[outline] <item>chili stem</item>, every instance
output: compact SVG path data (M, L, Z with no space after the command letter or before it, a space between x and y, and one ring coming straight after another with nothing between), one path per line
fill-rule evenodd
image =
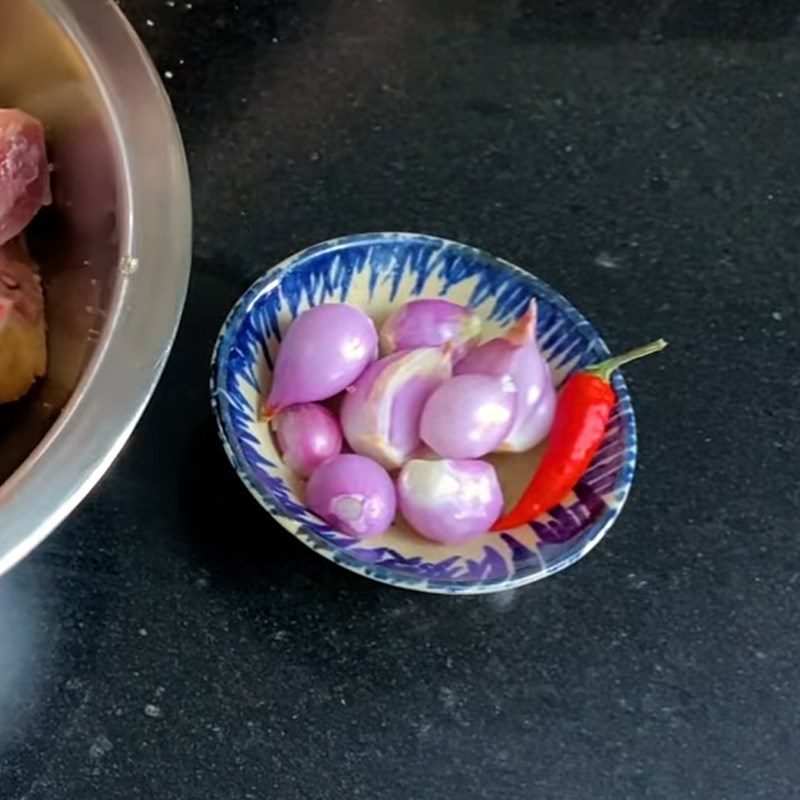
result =
M667 346L667 342L663 339L659 339L650 343L586 368L584 372L597 377L607 382L609 381L612 373L621 366L625 364L651 354L662 350Z

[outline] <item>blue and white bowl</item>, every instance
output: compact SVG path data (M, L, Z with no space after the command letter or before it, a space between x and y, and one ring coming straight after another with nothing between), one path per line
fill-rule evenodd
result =
M393 308L417 297L440 297L472 307L484 321L484 338L496 337L524 313L532 296L538 302L538 340L557 386L573 371L609 356L608 349L592 325L564 298L545 283L514 265L462 244L420 234L380 233L349 236L319 244L296 254L259 278L238 301L221 329L212 364L212 400L224 446L234 468L254 496L281 525L314 550L353 572L397 586L429 592L474 594L510 589L557 573L590 552L618 516L631 486L636 456L635 420L627 388L619 372L612 379L618 400L600 450L575 491L559 506L530 524L501 534L490 534L461 545L443 545L422 539L399 520L384 536L358 541L330 527L303 506L303 481L284 466L266 423L258 420L259 400L269 385L272 365L285 329L306 308L326 302L344 302L360 306L379 326ZM493 456L507 500L516 498L531 476L542 453L540 447L528 453Z

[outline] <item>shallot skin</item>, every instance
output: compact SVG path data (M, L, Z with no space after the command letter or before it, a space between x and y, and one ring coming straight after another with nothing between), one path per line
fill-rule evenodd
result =
M313 403L290 405L277 414L273 422L275 434L284 463L293 471L302 477L307 477L318 467L328 459L337 455L341 452L343 440L339 422L331 411L324 407Z
M414 530L426 538L445 544L457 544L487 533L502 511L503 499L495 469L491 464L478 460L457 459L433 461L411 460L403 467L397 481L398 502L401 513Z
M306 488L306 506L337 530L359 539L369 538L384 533L392 523L396 513L396 494L394 484L386 471L372 459L356 454L341 454L326 461L312 473Z
M450 342L452 346L454 359L459 359L476 345L479 340L481 331L481 320L475 313L463 306L449 301L438 299L419 299L407 303L393 312L382 326L380 336L382 351L387 354L402 350L423 347L437 347Z
M548 435L554 417L556 402L556 394L549 368L539 349L535 338L536 310L535 303L531 303L529 310L518 322L505 337L496 338L482 344L463 358L454 368L454 375L481 374L510 380L518 390L513 424L507 435L497 448L501 452L522 452L535 446Z
M262 415L269 419L282 408L291 404L321 401L334 396L355 381L369 364L377 358L378 338L374 325L364 312L354 306L345 304L331 303L310 308L297 317L286 332L275 360L272 384L268 397L262 407Z
M479 458L493 451L504 439L511 428L516 404L516 390L509 381L497 377L475 374L467 374L454 377L442 384L429 398L423 410L420 426L420 437L433 451L444 458L459 459Z
M341 406L340 417L345 437L354 451L372 458L388 469L398 469L421 445L419 430L423 406L430 396L452 373L450 349L425 347L392 354L370 365L352 387L346 392Z

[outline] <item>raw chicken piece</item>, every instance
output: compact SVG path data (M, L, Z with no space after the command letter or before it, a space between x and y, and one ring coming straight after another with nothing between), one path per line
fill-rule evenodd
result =
M45 374L47 360L43 294L38 272L34 264L24 256L20 248L12 244L0 248L0 403L10 402L20 398L29 390L37 378Z
M42 206L51 203L49 172L43 126L38 120L19 110L11 109L0 109L0 245L4 244L22 232Z

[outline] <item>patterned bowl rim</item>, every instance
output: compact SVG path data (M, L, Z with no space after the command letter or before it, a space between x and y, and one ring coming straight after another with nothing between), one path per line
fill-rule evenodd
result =
M567 556L530 574L514 575L476 582L429 578L365 563L349 555L346 550L335 546L302 524L293 529L286 522L298 523L297 517L262 485L244 456L231 420L226 392L218 388L224 386L231 348L242 322L249 314L255 302L265 293L275 290L288 271L301 267L310 258L326 252L389 241L406 241L462 250L484 267L510 273L526 281L535 295L556 306L574 328L578 328L603 359L611 356L610 351L594 325L562 295L543 280L514 264L480 249L452 240L426 234L403 232L374 232L346 235L312 245L288 257L257 278L235 303L221 327L211 359L211 405L217 421L218 433L230 463L246 487L267 512L289 532L314 551L344 568L377 581L401 588L436 594L483 594L509 590L544 579L565 569L586 556L600 541L616 520L626 501L632 484L637 454L637 438L635 417L628 388L620 371L615 372L613 384L619 403L627 407L624 449L629 455L629 469L620 471L616 484L608 493L615 495L616 505L606 505L605 510L591 525L582 545Z

